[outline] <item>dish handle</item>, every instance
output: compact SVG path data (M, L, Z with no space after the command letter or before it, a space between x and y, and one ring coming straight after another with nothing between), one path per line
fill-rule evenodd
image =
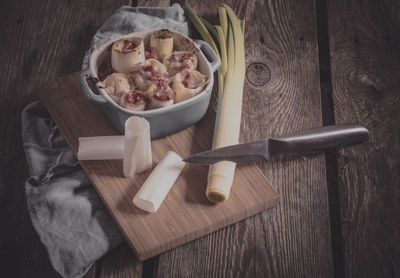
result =
M219 67L221 62L217 55L210 45L206 42L201 40L196 40L195 43L200 50L204 53L206 57L209 61L211 66L212 72L215 72Z
M92 102L93 103L99 104L103 104L107 102L106 101L103 96L95 94L93 92L89 86L87 82L88 77L89 79L89 74L90 70L89 69L84 71L80 74L79 81L80 86L88 100Z

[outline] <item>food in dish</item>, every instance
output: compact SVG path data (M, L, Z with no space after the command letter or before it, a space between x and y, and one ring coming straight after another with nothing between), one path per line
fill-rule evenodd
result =
M145 92L151 84L155 81L160 80L167 80L169 77L168 73L164 65L155 59L148 59L141 63L135 65L132 73L132 77L137 88Z
M120 104L120 100L123 95L132 91L133 85L131 80L128 75L127 75L123 73L113 73L109 75L108 75L102 83L104 89L108 94L111 98L113 100L118 104Z
M144 111L147 103L149 102L149 97L143 92L139 90L135 90L133 91L122 95L120 101L120 105L125 108L132 111Z
M152 109L165 107L173 105L175 96L175 92L170 88L167 81L163 80L158 80L155 82L153 82L146 92L147 95L150 99L149 108Z
M138 63L145 61L145 52L143 39L135 37L132 38L128 38L119 40L114 43L112 47L111 58L111 62L112 68L118 72L124 73L128 73L132 72L133 66Z
M162 30L157 30L153 32L152 32L150 40L150 48L154 49L153 54L155 50L157 54L159 59L162 60L167 56L171 54L173 50L173 34L170 30L166 29L160 29Z
M193 70L183 70L175 75L172 80L172 89L176 94L175 103L178 103L194 96L201 92L208 83L209 81L206 76L197 71Z
M187 51L176 51L164 58L163 63L166 67L170 75L174 75L179 72L186 69L190 69L195 70L197 67L198 62L197 57L196 55L191 52Z
M103 87L114 102L126 109L133 111L141 111L149 109L155 109L170 106L188 99L203 91L208 83L208 78L196 70L198 65L198 60L196 54L196 49L188 38L174 40L174 33L166 29L154 30L148 39L137 37L122 38L114 42L111 47L111 56L104 56L98 70L98 77Z

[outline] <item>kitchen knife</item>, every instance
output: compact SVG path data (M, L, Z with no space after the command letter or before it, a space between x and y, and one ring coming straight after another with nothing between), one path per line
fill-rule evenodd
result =
M360 125L350 124L336 125L302 131L289 135L253 142L234 145L207 151L196 154L184 159L185 162L201 164L212 164L221 161L232 161L238 163L242 163L267 160L276 155L286 153L309 153L328 150L350 144L363 142L368 139L368 130L364 127Z

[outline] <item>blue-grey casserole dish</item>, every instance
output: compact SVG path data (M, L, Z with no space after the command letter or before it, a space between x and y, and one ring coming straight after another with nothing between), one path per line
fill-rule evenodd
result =
M125 121L132 116L137 116L142 117L149 121L150 127L151 138L154 139L166 136L184 129L198 122L206 114L210 99L214 82L213 74L218 68L220 64L219 59L211 47L204 41L194 41L187 37L177 32L172 31L174 40L174 50L194 50L198 59L198 71L209 78L209 82L202 92L191 98L168 107L134 112L124 108L115 103L104 90L98 78L98 70L101 63L107 59L111 59L111 48L113 43L121 38L138 37L143 38L145 45L149 45L150 35L155 30L145 30L147 31L136 32L107 42L102 45L91 54L89 61L89 68L80 75L79 82L82 89L86 97L92 102L98 105L112 126L118 133L123 134ZM89 79L95 80L95 92L89 87L87 81Z

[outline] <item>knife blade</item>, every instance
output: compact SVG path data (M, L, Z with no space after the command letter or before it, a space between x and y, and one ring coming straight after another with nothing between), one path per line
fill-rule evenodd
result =
M309 153L321 151L356 143L360 143L368 139L369 133L367 129L361 125L351 124L346 124L342 125L335 125L303 131L289 135L252 142L234 145L198 153L182 160L189 163L204 164L212 164L221 161L230 161L238 163L244 163L267 160L275 155L287 153Z

